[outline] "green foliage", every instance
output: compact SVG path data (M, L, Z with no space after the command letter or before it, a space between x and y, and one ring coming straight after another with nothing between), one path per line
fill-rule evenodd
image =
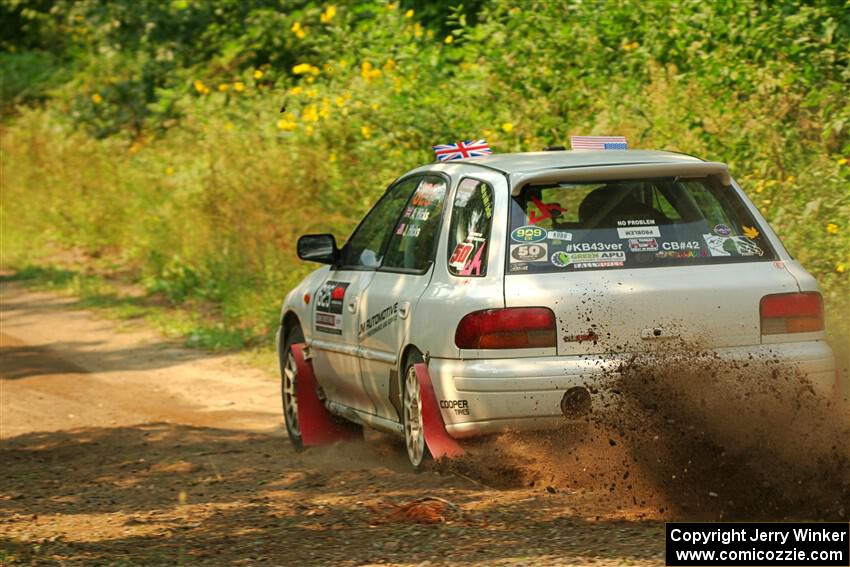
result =
M27 2L0 0L0 9L28 24L4 42L0 62L15 64L14 86L3 90L3 108L18 108L2 139L4 196L1 208L3 264L34 262L51 246L73 248L131 270L151 293L194 309L197 301L216 305L218 321L197 335L199 344L234 344L273 334L282 295L311 268L295 260L294 243L299 233L331 231L343 237L393 178L412 166L433 160L431 144L463 138L485 137L498 152L534 150L566 142L570 134L625 134L633 147L677 150L729 163L736 177L785 240L787 246L821 282L839 334L847 337L850 210L850 8L839 1L646 2L635 0L617 3L575 2L346 2L333 5L291 0L156 0ZM65 75L46 72L61 65Z

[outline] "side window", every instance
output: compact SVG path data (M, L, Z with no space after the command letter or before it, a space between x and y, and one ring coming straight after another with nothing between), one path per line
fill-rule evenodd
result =
M467 178L460 182L455 198L448 238L448 249L449 253L448 266L451 275L480 277L486 275L487 263L487 245L491 230L493 207L493 188L486 183L475 179Z
M392 234L392 229L420 178L406 180L390 188L362 221L343 248L341 263L343 267L354 267L377 268L381 263L385 246Z
M433 259L447 187L446 181L442 177L434 176L425 176L421 181L394 227L383 265L384 267L420 271L426 270Z

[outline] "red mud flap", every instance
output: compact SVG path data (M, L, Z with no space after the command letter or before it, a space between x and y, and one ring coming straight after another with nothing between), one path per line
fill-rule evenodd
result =
M463 455L464 451L454 438L447 433L437 401L428 370L424 363L418 363L414 365L419 383L422 406L421 410L423 423L423 430L426 444L434 459L457 457Z
M297 368L296 395L298 403L297 414L303 446L312 446L327 445L338 441L353 440L361 437L361 428L354 423L337 420L327 410L317 394L318 385L311 364L304 360L303 353L305 344L301 343L290 345L295 358Z

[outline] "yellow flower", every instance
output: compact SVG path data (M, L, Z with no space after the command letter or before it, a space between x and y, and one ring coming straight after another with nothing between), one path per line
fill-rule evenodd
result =
M379 110L380 106L380 104L378 103L372 103L371 105L370 103L370 108L374 111L375 111Z
M363 137L367 139L371 137L371 129L367 126L363 125L365 126L361 126L361 133Z
M301 116L303 121L310 122L317 122L319 119L318 112L316 106L311 104L303 109Z
M838 225L834 223L828 223L826 226L826 230L828 233L833 235L838 233L839 229Z
M303 88L300 86L296 86L289 89L289 94L293 96L297 96L301 94L303 92Z
M194 87L196 91L200 94L205 94L205 91L209 90L207 88L202 81L198 80L194 80Z
M396 64L393 59L388 59L382 67L385 73L392 73L396 68Z
M221 92L227 92L229 89L229 85L224 83L218 85L218 91Z
M513 124L509 122L506 122L501 125L502 130L506 133L510 133L513 129Z
M392 11L396 10L398 6L398 3L390 3L388 4L387 5L387 10Z
M420 38L423 34L423 29L421 25L417 22L414 26L414 34L416 38Z
M445 44L449 44L453 43L454 39L452 35L449 35L445 37L444 42Z
M264 75L263 71L258 69L256 70L255 70L253 74L253 78L256 80L262 79Z
M765 205L770 205L772 201L771 199L765 199L761 202Z
M845 272L846 270L846 265L843 263L838 263L835 267L835 271L840 274Z
M793 183L796 181L796 177L792 175L786 178L786 182L789 183Z
M243 82L235 82L233 86L234 91L238 92L242 92L245 90L245 86Z
M336 98L335 96L335 103L338 107L342 107L346 104L346 100L345 98L341 96L337 96Z
M282 130L286 131L290 131L294 130L298 126L295 120L295 116L291 113L286 113L277 123L277 127Z
M166 175L169 176L173 175L175 170L174 171L174 167L170 166L169 165L166 169Z
M414 15L414 10L412 9L410 9L405 12L405 17L408 18L412 18Z
M102 96L98 93L94 93L91 97L92 102L96 105L100 104L103 100Z
M305 63L300 64L296 65L291 69L294 74L308 74L317 75L320 73L320 69L312 65Z
M305 127L305 132L308 134L306 135L312 136L314 132L314 130L312 126L309 125Z
M838 165L846 165L848 162L849 161L845 158L841 158L837 160Z
M372 64L368 61L364 61L361 65L361 77L368 82L375 78L380 77L381 73L380 69L375 69Z
M332 21L336 14L336 7L331 5L326 7L325 11L320 15L320 19L321 23L327 24Z
M298 39L303 39L306 34L306 30L301 26L300 22L296 22L290 27L291 31L295 34Z

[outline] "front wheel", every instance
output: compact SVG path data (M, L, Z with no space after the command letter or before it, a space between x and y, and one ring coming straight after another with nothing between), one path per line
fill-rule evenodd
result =
M292 349L292 345L303 341L303 333L299 327L290 332L283 349L281 349L280 356L282 405L286 429L289 439L296 451L304 450L298 416L298 402L296 386L298 378L298 368L296 362L295 354Z
M403 420L405 444L409 461L415 470L421 470L423 462L430 458L430 454L425 443L424 430L422 416L422 403L419 383L414 364L422 362L421 357L418 353L409 356L405 369L405 374L403 402Z

